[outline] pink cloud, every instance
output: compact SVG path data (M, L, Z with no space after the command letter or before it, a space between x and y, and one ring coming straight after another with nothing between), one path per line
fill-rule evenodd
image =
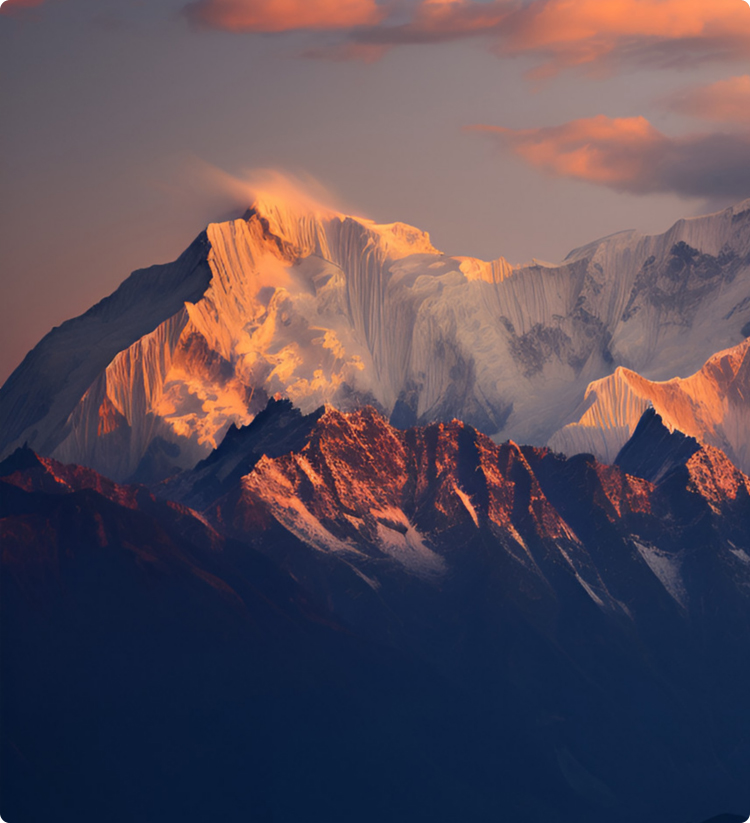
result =
M375 63L383 57L388 47L380 44L359 43L350 41L346 41L335 45L309 48L302 52L302 56L317 59L321 59L333 62L344 62L357 61L365 63Z
M560 68L605 62L630 60L671 64L700 60L725 60L750 56L750 13L744 0L605 0L547 0L532 3L519 12L507 34L505 50L512 53L534 52L547 61L542 69L552 74Z
M414 18L408 29L426 36L446 37L455 38L497 31L500 26L513 12L518 3L507 0L497 0L487 3L479 3L468 0L423 0L418 7Z
M486 125L472 126L471 130L484 132L535 168L554 177L563 177L605 186L619 191L640 194L666 192L688 197L744 199L750 190L750 134L700 134L674 138L664 135L643 117L613 118L600 115L592 118L576 120L559 126L519 130Z
M471 0L421 0L409 21L398 25L381 25L364 29L353 36L357 41L388 46L437 43L475 37L501 37L502 26L519 8L519 0L494 0L482 3Z
M238 32L281 32L299 29L325 30L348 29L365 25L377 25L385 16L384 9L373 0L199 0L187 6L186 11L191 20L209 27Z
M709 85L692 88L672 97L666 101L667 107L674 111L707 120L730 123L750 123L750 74L725 79Z
M549 75L571 67L608 68L627 62L655 65L686 65L701 61L730 61L750 57L750 10L744 0L530 0L492 0L488 2L473 0L420 0L408 21L397 25L390 21L367 26L349 36L354 42L391 47L407 44L425 44L472 38L484 38L495 52L501 55L533 54L541 61L537 75Z

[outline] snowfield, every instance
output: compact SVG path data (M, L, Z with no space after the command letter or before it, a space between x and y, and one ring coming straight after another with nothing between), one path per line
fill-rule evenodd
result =
M586 450L610 461L628 438L643 409L652 403L670 424L723 449L747 469L747 392L747 346L722 355L740 363L732 381L710 377L711 388L699 385L703 377L663 384L698 372L715 353L740 346L750 330L750 200L718 214L681 221L661 236L620 233L572 252L560 265L534 264L522 266L445 256L433 247L427 233L400 223L382 225L307 205L262 196L242 219L212 225L176 263L134 273L115 293L86 314L53 330L27 357L0 392L0 456L26 442L41 454L89 466L113 478L155 479L194 464L217 446L231 424L247 425L273 395L288 397L305 413L325 403L345 411L370 403L401 427L459 418L499 440L552 446L570 453Z

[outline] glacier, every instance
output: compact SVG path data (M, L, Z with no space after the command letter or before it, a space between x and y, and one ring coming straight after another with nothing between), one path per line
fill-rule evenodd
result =
M582 406L584 410L579 419L554 434L548 444L556 450L568 454L585 452L593 454L603 462L612 463L633 433L644 411L652 407L671 431L677 430L694 438L701 443L720 449L745 473L750 472L750 338L737 346L714 355L699 371L687 378L676 378L666 381L650 381L637 373L621 367L617 368L614 374L593 383L587 389Z
M272 396L286 397L307 414L325 403L346 412L369 403L400 427L459 418L494 438L577 451L586 450L608 459L629 436L638 410L653 400L630 393L609 424L580 436L582 415L600 409L605 383L613 397L628 394L620 385L631 373L652 384L693 375L717 352L738 347L750 333L750 200L713 215L682 220L661 236L622 232L573 251L559 266L534 262L521 266L446 255L434 248L427 233L402 223L383 224L270 194L261 194L241 219L212 224L175 263L134 273L116 292L83 315L53 330L37 345L0 390L0 458L25 443L44 456L85 465L116 479L158 479L195 464L217 446L231 425L247 425ZM740 441L747 438L747 411L723 415L721 436L707 441L746 461Z

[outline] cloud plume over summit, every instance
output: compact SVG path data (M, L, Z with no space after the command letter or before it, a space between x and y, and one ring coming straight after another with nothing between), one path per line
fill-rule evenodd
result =
M612 118L600 116L576 120L558 126L528 129L513 129L487 125L471 126L471 130L487 133L503 147L509 149L532 166L552 176L570 178L600 185L619 191L636 194L670 193L685 197L743 199L750 190L750 135L717 133L697 134L673 138L662 133L643 117Z

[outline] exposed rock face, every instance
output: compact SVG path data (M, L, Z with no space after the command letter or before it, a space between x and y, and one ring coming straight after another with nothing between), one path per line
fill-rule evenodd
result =
M209 507L215 500L238 487L242 476L248 474L262 457L275 458L303 448L317 422L326 410L322 407L305 416L287 400L270 399L265 409L256 415L248 426L238 428L234 426L230 428L220 446L192 470L175 475L156 487L159 495L171 499L178 499L195 509L201 511Z
M370 408L345 415L329 407L294 454L261 458L237 486L204 512L216 528L248 542L280 564L355 630L424 659L471 691L489 715L499 711L498 700L530 724L547 724L564 781L610 819L662 822L750 801L750 795L725 776L750 767L750 751L733 749L749 722L742 687L750 629L750 480L719 451L671 431L650 411L624 454L633 472L601 464L589 455L567 458L544 449L495 442L458 421L399 432ZM720 691L725 709L702 726L703 718ZM704 769L726 788L708 791ZM681 813L668 786L679 783L681 793ZM721 750L719 767L704 755Z
M671 432L649 411L620 458L632 473L582 454L569 459L544 448L499 444L459 421L400 431L370 407L346 414L329 407L307 418L282 401L274 401L246 428L234 430L210 459L155 489L206 505L202 515L136 486L119 486L94 472L20 450L0 465L0 525L3 549L3 745L15 779L3 797L23 820L30 813L71 822L128 821L130 807L199 823L212 808L231 823L252 819L297 823L314 804L333 823L345 823L364 792L377 798L355 815L367 823L390 819L483 823L488 815L520 822L677 823L750 804L747 691L750 635L750 481L719 451ZM67 763L63 781L48 764Z
M615 461L626 473L643 478L655 483L662 479L675 468L686 465L690 459L701 447L697 440L678 431L671 431L665 427L662 419L653 408L645 410L638 424L633 435L622 448Z
M130 823L133 819L277 823L307 820L311 809L333 823L355 819L368 823L408 817L415 809L429 820L450 823L465 814L465 777L483 793L484 808L499 816L509 809L523 823L534 823L523 807L533 807L532 779L553 780L550 769L531 760L517 737L513 756L487 753L484 719L462 692L419 661L356 636L285 573L246 544L237 548L183 506L154 499L145 489L119 486L89 470L63 465L22 450L0 466L2 681L0 760L3 774L2 817L7 820L70 823ZM459 745L462 729L476 729L474 752ZM576 807L572 793L562 788L555 801ZM485 773L513 775L500 785Z
M379 572L400 569L439 586L463 551L460 547L479 536L494 541L522 571L544 588L564 569L599 608L630 615L627 606L608 589L607 572L591 554L588 536L593 522L600 518L614 542L626 541L628 554L636 557L638 540L671 547L693 540L682 525L684 512L693 507L689 519L719 517L716 528L747 529L742 517L750 517L750 483L722 452L668 430L654 413L649 411L619 460L633 471L601 464L589 455L567 458L544 449L507 443L500 445L459 421L402 431L388 424L373 408L343 414L329 406L307 429L293 453L256 458L251 469L228 490L214 486L214 499L204 513L218 528L241 538L275 524L315 551L341 560L377 589ZM193 488L190 481L206 472L199 467L163 487L161 494ZM287 410L270 407L263 415L283 417Z
M87 314L52 331L27 358L0 392L3 455L25 442L44 455L88 465L118 479L164 477L207 456L231 425L245 426L278 392L308 414L325 402L345 411L371 403L400 427L458 418L497 438L541 444L575 416L588 385L622 368L656 381L691 374L718 350L739 344L750 320L750 201L716 215L681 221L662 236L622 233L574 251L560 266L535 264L513 268L501 259L491 263L439 254L425 233L400 223L381 225L310 206L261 197L244 219L213 225L175 265L133 275L116 293Z
M458 421L403 431L393 428L371 407L346 415L330 407L315 426L304 449L278 458L263 457L227 499L221 499L206 513L238 536L247 530L247 523L270 517L299 539L319 551L332 553L367 576L379 567L400 566L419 577L436 582L449 571L451 557L443 552L483 531L489 532L519 564L531 573L540 573L541 556L552 553L556 561L568 566L588 591L607 595L579 540L547 500L522 450L512 442L502 446ZM633 485L631 497L636 501L646 483L629 478L625 483ZM371 584L378 586L376 573Z

